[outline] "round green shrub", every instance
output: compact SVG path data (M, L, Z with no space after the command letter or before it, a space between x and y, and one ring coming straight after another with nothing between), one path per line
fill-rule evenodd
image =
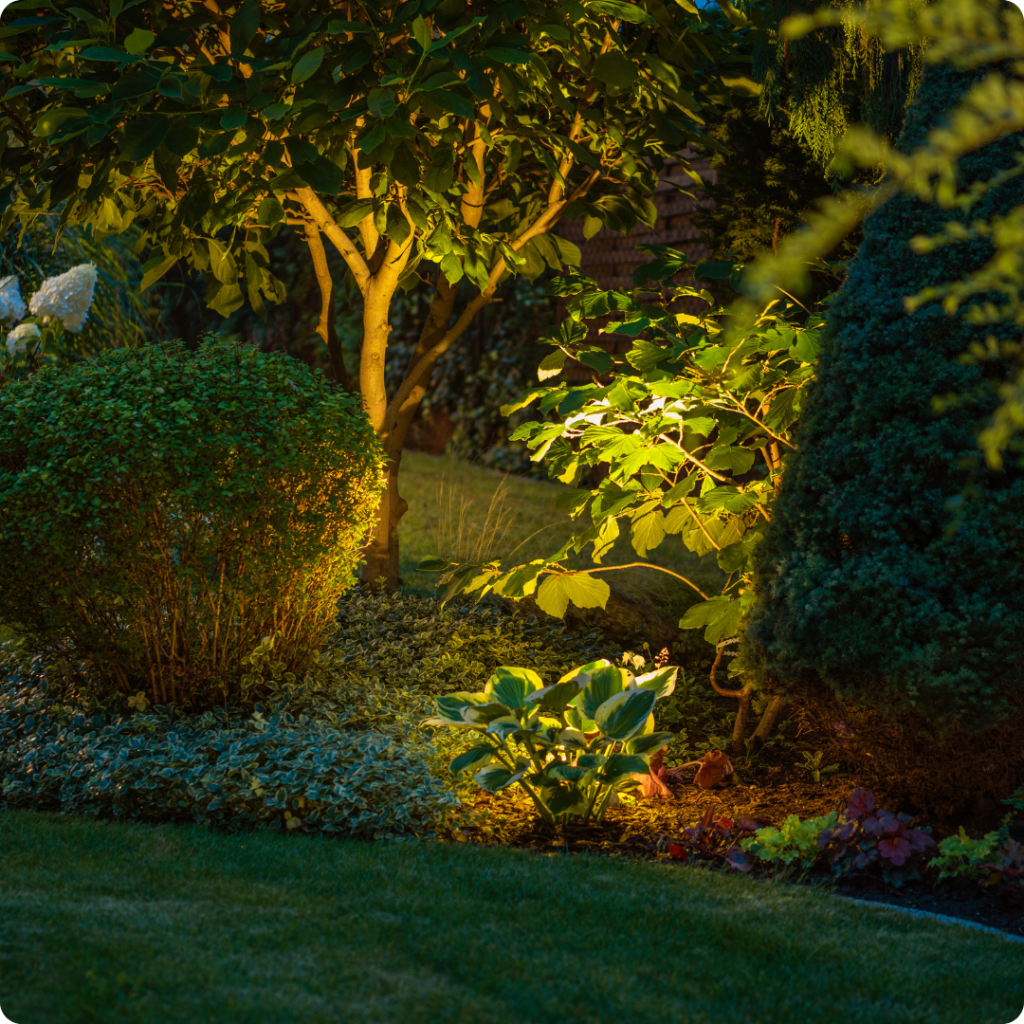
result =
M997 388L1008 367L964 362L960 357L992 329L947 315L935 300L907 313L903 300L927 286L956 280L989 260L993 249L985 237L915 255L909 243L915 235L938 235L950 221L983 221L1024 203L1024 176L997 177L1016 163L1021 140L1019 132L995 142L959 161L960 184L997 180L970 210L944 209L909 195L896 196L866 221L863 244L829 310L814 382L769 528L756 558L755 603L746 627L748 662L758 667L764 681L798 696L823 687L842 698L893 716L916 710L942 733L957 727L977 733L1010 717L1024 695L1024 529L1024 473L1019 466L996 471L986 467L977 446L978 429L998 402ZM941 64L928 67L899 145L905 152L917 147L985 69L963 72ZM933 412L932 397L949 394L973 396L942 414ZM980 294L967 308L992 297Z
M304 674L335 614L338 599L349 586L382 489L383 451L357 400L287 356L266 354L209 338L192 354L179 342L111 352L65 369L45 368L30 379L0 389L0 619L26 638L29 649L63 665L70 676L95 693L145 693L152 702L200 708L251 689L263 680L242 661L269 636L279 673Z

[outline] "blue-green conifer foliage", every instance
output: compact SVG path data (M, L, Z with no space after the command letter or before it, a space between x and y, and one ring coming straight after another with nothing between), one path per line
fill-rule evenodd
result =
M30 651L54 659L99 694L144 692L153 703L197 708L245 694L253 650L270 636L277 676L304 673L353 575L382 490L383 450L357 400L289 357L209 338L191 353L179 342L112 351L66 368L46 367L28 379L0 389L0 620L25 636Z
M936 235L950 220L983 220L1024 203L1024 176L1016 176L993 188L965 214L900 194L865 222L863 243L829 311L818 369L769 528L756 561L756 602L746 625L746 658L765 683L794 695L822 690L896 717L915 709L944 736L957 727L971 734L1004 721L1024 694L1024 474L1019 467L990 471L977 450L977 428L997 404L994 388L1008 368L991 361L971 365L958 358L993 330L946 314L936 301L907 314L903 300L925 287L957 279L992 256L985 238L916 255L908 244L914 235ZM928 68L898 145L905 153L917 147L982 71L962 72L940 63ZM959 171L962 186L1013 167L1022 139L1013 134L961 160ZM942 413L933 411L934 396L971 394L972 399Z

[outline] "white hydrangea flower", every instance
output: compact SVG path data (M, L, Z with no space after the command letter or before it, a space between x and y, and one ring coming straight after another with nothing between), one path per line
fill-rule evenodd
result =
M6 341L8 353L12 356L28 349L30 344L39 341L41 334L39 327L35 324L27 323L18 325L8 335Z
M34 315L43 315L48 323L51 318L59 318L67 330L77 333L84 324L92 303L97 277L97 270L94 264L89 263L76 266L63 274L46 280L30 300L29 308Z
M21 297L18 278L13 275L0 280L0 321L10 320L19 321L26 316L26 306Z

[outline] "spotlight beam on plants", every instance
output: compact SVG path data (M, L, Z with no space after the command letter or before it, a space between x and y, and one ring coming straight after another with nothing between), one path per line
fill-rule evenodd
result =
M576 248L553 233L561 217L585 217L587 238L605 226L622 232L656 219L651 197L662 160L701 138L700 93L726 95L742 79L743 64L729 62L733 36L744 24L682 2L595 0L587 4L535 0L494 3L383 2L342 6L323 0L134 4L60 0L11 22L3 38L12 58L0 87L0 233L43 212L59 212L62 223L113 233L143 225L138 251L147 258L143 291L183 260L206 277L208 305L225 316L248 301L258 314L285 296L268 256L267 242L291 225L305 237L321 292L320 333L338 385L356 389L388 456L388 483L365 554L364 582L398 587L398 523L407 506L397 487L404 439L437 363L510 274L536 275L579 262ZM385 387L391 303L397 291L426 278L434 289L430 312L402 381L390 396ZM359 375L349 374L331 322L341 286L363 308ZM323 235L345 261L346 280L333 281L325 255Z

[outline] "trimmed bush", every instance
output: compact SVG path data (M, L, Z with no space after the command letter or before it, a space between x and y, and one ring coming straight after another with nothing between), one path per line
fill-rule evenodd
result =
M966 214L901 194L866 221L863 245L828 313L817 373L796 439L800 449L788 459L772 523L756 558L756 603L746 626L750 662L759 664L763 682L797 695L821 689L891 716L917 711L944 736L958 727L973 734L1009 718L1024 691L1024 529L1024 472L1018 467L987 469L977 448L978 425L992 413L1006 366L966 363L958 358L991 330L947 315L935 300L908 314L903 301L928 286L957 279L987 262L993 249L985 238L914 255L911 237L939 234L949 221L983 221L1024 203L1024 177L1011 175L990 189ZM905 152L918 147L972 82L989 69L965 72L929 65L899 145ZM987 181L1014 165L1022 137L1013 134L960 160L960 184ZM931 399L944 394L971 395L971 400L936 415ZM981 294L965 305L967 310L992 298Z
M200 714L185 714L165 706L121 715L87 698L55 697L39 658L25 659L14 642L0 646L0 795L10 806L116 818L297 829L373 839L413 838L430 833L460 803L432 770L424 743L403 743L400 736L350 728L350 716L303 714L223 707Z
M337 600L349 586L382 489L382 449L357 401L292 359L208 339L192 354L180 342L114 351L62 370L49 367L0 391L0 619L27 638L28 649L64 666L70 677L99 694L144 692L153 703L199 708L252 691L257 677L243 661L265 637L272 637L275 661L287 673L303 676L335 614Z

